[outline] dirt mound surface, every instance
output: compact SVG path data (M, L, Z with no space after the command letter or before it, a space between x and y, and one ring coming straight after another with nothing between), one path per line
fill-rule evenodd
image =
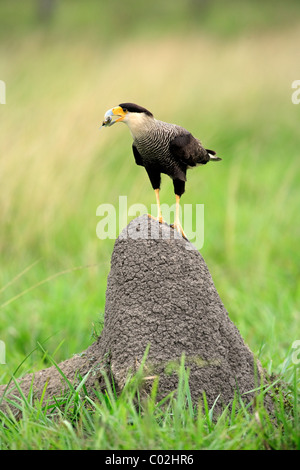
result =
M150 344L145 370L150 379L145 381L144 393L150 390L154 376L159 376L159 398L177 389L179 364L184 353L186 367L190 370L189 382L192 400L196 405L205 392L210 407L215 403L216 413L230 403L236 390L242 395L258 386L263 374L261 366L243 340L238 330L231 320L219 296L203 257L190 242L178 235L173 229L146 216L142 216L133 220L120 235L115 244L107 286L104 328L99 339L85 351L59 364L59 368L71 383L75 383L81 377L92 370L85 385L90 393L96 385L103 386L102 370L106 367L111 372L117 389L122 389L130 372L137 371L147 348ZM39 400L47 383L44 401L59 396L68 386L57 368L53 366L22 378L20 384L24 394L28 393L32 384L35 395ZM0 404L4 390L7 397L13 394L18 395L17 389L1 385L0 390ZM6 400L2 401L1 409L7 408ZM245 399L253 398L253 394L246 394Z
M190 370L189 384L192 398L196 404L201 398L204 390L210 407L217 400L215 407L216 411L231 402L236 389L242 395L258 386L262 372L261 366L254 358L252 353L243 340L237 328L230 319L214 285L211 275L203 258L190 242L180 236L166 224L159 225L156 221L146 216L141 216L132 221L116 241L112 257L106 295L105 326L98 344L102 354L109 353L111 367L114 379L121 389L125 382L129 369L134 370L139 366L148 344L150 347L147 360L149 374L159 374L159 389L161 395L176 389L178 381L178 367L183 353L185 357L185 364Z

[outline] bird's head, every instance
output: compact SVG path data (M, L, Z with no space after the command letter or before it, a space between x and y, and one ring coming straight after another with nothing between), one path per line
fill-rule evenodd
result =
M134 135L139 129L142 129L149 120L153 120L153 114L145 108L135 104L131 103L123 103L119 105L110 109L105 113L104 120L101 126L109 127L118 122L122 122L126 123Z

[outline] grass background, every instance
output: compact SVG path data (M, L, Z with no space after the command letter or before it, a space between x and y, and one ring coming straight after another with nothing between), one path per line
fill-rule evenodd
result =
M144 3L133 1L56 1L51 15L43 16L37 1L3 0L0 4L0 79L6 82L6 105L0 105L0 198L1 220L0 245L0 338L6 345L6 365L0 365L1 383L5 383L27 354L40 342L57 363L84 349L93 341L94 332L100 333L104 312L106 282L114 240L98 240L96 209L102 203L118 204L119 195L128 195L128 205L142 203L149 207L155 199L144 169L135 165L131 150L131 137L124 125L99 131L104 112L120 102L133 101L150 109L158 119L175 122L187 128L209 148L216 149L223 162L188 172L188 187L181 203L205 204L205 242L201 250L226 308L245 340L270 372L278 373L285 369L291 355L293 342L300 339L299 312L299 255L300 107L291 103L292 82L300 77L299 24L300 3L290 0L286 2L227 2L186 0ZM17 374L38 370L51 364L46 354L39 347L25 362ZM162 202L174 204L172 182L165 176L161 193Z

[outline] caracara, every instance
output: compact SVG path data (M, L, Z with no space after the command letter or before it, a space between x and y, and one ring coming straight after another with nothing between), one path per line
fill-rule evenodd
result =
M156 196L158 215L157 219L161 224L163 221L160 206L159 192L161 181L161 172L172 177L176 199L176 207L174 228L184 236L185 236L179 220L179 204L180 198L185 190L186 175L187 169L200 165L203 165L210 161L218 161L222 159L217 157L216 152L204 148L199 140L191 135L192 134L182 127L155 119L152 113L146 109L138 105L131 103L123 103L106 112L102 126L110 126L117 122L124 122L130 129L133 139L133 143L132 148L136 164L145 167Z

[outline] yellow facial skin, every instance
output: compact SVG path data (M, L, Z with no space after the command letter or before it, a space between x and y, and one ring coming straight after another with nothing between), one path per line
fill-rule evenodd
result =
M122 121L125 117L127 113L127 111L125 111L119 106L113 108L108 110L105 114L104 119L102 126L108 127L114 124L114 123ZM117 119L114 118L117 117Z
M112 111L113 115L118 116L120 117L114 121L117 122L118 122L123 120L127 113L127 111L123 112L125 111L119 106L112 108Z

